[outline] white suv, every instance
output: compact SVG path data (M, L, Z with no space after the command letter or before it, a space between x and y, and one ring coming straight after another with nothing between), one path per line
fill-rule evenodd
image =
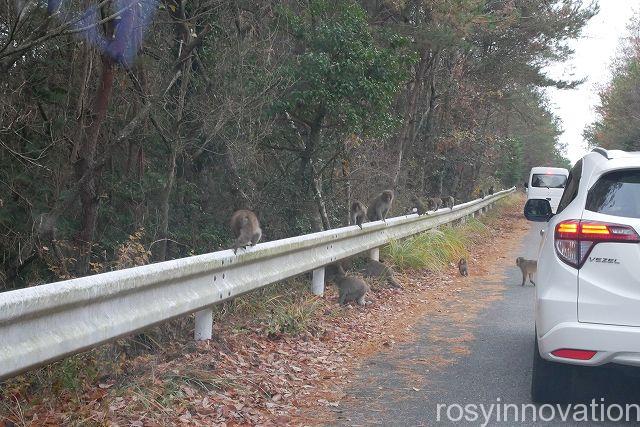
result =
M529 200L525 207L525 216L531 221L549 221L539 249L535 304L536 342L532 378L532 397L535 402L556 402L566 399L572 392L572 365L594 366L609 363L640 366L640 237L637 230L640 230L640 152L634 153L597 148L576 163L570 173L555 216L547 200Z

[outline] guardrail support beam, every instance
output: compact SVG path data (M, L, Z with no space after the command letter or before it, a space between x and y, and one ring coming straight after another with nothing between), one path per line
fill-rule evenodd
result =
M312 279L312 293L318 296L322 296L324 292L325 278L325 266L313 270Z
M379 261L379 248L372 248L374 249L370 249L369 254L370 259L377 261Z
M208 308L203 310L196 312L195 317L195 324L194 339L198 341L204 340L208 340L212 338L213 316L213 308Z

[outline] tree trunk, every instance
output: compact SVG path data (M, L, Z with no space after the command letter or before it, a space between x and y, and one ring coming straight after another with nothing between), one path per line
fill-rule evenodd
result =
M97 174L95 161L99 134L106 115L112 92L115 69L115 65L112 59L104 53L101 57L103 68L94 104L93 119L79 152L79 157L75 165L76 177L79 181L84 175L89 175L79 192L82 212L81 227L78 237L81 247L81 253L79 265L79 274L87 274L91 254L91 250L97 221L99 200L97 187L99 178Z
M228 142L225 138L223 143L224 149L224 166L227 173L226 174L227 182L231 193L234 199L234 209L239 209L244 208L251 209L249 196L243 191L242 186L243 181L238 171L237 166Z
M395 169L393 176L392 187L397 190L404 154L407 143L411 138L413 134L415 126L415 118L422 89L424 85L424 78L426 71L434 62L434 56L428 48L424 48L421 54L421 58L415 73L414 79L407 90L407 94L408 102L406 106L403 121L403 125L397 139L398 153Z
M346 215L346 224L351 225L351 219L350 210L352 202L351 186L351 182L349 176L350 175L349 170L349 163L347 159L343 159L342 164L342 175L344 179L345 184L344 191L345 189Z
M327 214L324 200L322 196L320 178L315 167L315 165L312 161L310 167L312 175L312 186L314 199L316 203L318 213L319 213L324 230L328 230L332 228Z
M157 261L164 261L167 259L168 247L168 235L169 223L170 203L172 191L174 186L176 171L176 163L178 151L177 146L173 144L169 159L167 178L167 180L163 189L160 202L160 208L161 212L160 216L159 237L159 243L157 255Z
M299 206L303 206L303 211L309 212L311 215L312 228L316 231L320 231L328 225L328 219L325 212L323 217L320 205L324 206L319 188L319 184L315 182L316 176L314 169L313 158L316 149L321 143L322 133L322 126L325 115L324 110L320 109L309 129L309 137L306 139L304 148L301 154L301 158L299 172L300 189L299 193L300 201ZM314 202L317 206L313 208ZM308 194L311 188L312 193Z

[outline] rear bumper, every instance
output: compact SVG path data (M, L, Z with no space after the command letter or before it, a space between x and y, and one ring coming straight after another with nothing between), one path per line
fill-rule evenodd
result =
M548 360L572 364L588 366L596 366L608 363L614 363L640 367L640 327L632 327L574 322L567 322L558 324L541 337L537 337L541 357ZM586 361L565 359L553 356L551 352L559 349L577 349L599 351L592 359Z

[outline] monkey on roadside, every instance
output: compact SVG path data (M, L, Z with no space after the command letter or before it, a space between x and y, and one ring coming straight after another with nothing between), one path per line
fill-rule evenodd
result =
M338 264L338 270L335 279L335 283L339 290L339 302L342 306L349 302L353 301L362 306L366 305L365 298L365 293L369 290L369 286L360 278L352 276L347 276L344 270L340 264Z
M367 264L362 268L361 272L364 277L378 278L386 280L389 285L396 288L402 288L398 281L394 278L394 271L388 266L379 261L373 260L368 260Z
M455 200L454 200L453 196L448 196L442 199L444 208L449 208L452 210L455 204Z
M356 200L351 205L350 213L351 225L358 225L362 230L362 224L366 219L366 208L360 201Z
M427 199L427 203L429 207L432 211L437 211L442 205L442 199L437 197L432 197Z
M344 271L342 264L339 260L338 262L326 265L325 268L324 277L326 281L333 281L340 271Z
M384 190L377 196L372 201L369 206L367 210L367 218L372 221L382 220L386 222L386 217L391 207L393 201L394 195L392 190Z
M468 276L468 264L466 258L461 258L458 263L459 273L460 271L461 276Z
M494 194L494 187L492 184L489 189L489 194L492 195Z
M485 194L484 190L482 188L479 193L481 199L484 199L486 195Z
M518 257L516 260L516 264L520 269L522 273L522 282L521 286L524 286L527 276L532 284L535 286L535 282L533 281L533 277L537 270L537 261L533 260L528 260L522 257Z
M244 248L248 245L254 246L258 243L262 236L262 231L256 215L251 210L238 210L231 216L230 224L232 231L236 239L233 245L234 253L237 253L237 250L240 246Z
M419 197L415 195L414 194L411 198L412 209L413 208L415 208L418 215L423 215L427 213L428 209L428 208L425 202Z

